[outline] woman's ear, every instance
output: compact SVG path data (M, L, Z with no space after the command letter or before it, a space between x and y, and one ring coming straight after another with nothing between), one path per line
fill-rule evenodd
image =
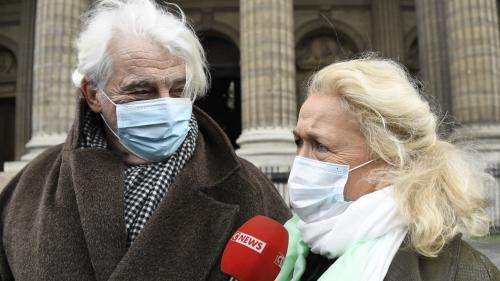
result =
M92 111L97 113L101 112L102 109L101 104L97 96L97 90L95 86L89 81L87 77L83 77L80 88L83 95L88 105Z

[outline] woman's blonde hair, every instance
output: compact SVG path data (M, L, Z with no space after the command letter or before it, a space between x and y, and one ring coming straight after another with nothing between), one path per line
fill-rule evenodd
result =
M309 85L309 93L328 94L339 96L345 109L356 117L363 135L373 157L381 159L388 163L389 168L376 173L378 179L394 186L396 199L401 215L409 222L409 245L422 255L431 257L436 256L447 242L459 233L472 236L483 236L489 233L490 220L485 210L487 205L483 195L484 181L491 178L482 168L475 166L465 151L438 137L436 116L432 113L428 102L420 95L415 82L399 64L391 60L375 58L370 54L361 58L332 64L322 69L311 78Z

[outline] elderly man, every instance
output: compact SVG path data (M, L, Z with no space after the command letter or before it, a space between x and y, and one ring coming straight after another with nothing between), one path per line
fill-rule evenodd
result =
M258 169L236 156L225 134L206 114L192 105L192 101L204 94L207 86L205 59L201 45L194 33L187 25L183 14L175 15L147 0L105 0L97 3L87 15L84 28L78 39L78 66L72 78L80 89L81 96L74 124L64 144L50 148L33 161L5 188L0 197L1 230L0 267L0 280L226 280L227 276L220 272L220 258L226 242L237 227L254 215L262 214L283 222L289 217L289 211L272 185Z

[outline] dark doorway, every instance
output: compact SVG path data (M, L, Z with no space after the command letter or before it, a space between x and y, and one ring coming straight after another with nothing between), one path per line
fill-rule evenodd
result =
M15 104L16 100L15 96L16 90L17 61L14 52L6 47L0 45L0 172L3 171L4 162L15 160Z
M229 138L234 148L237 148L236 140L241 133L241 92L240 77L239 50L235 43L225 36L217 32L207 31L200 34L200 38L206 53L209 65L211 78L211 85L209 90L207 96L197 101L195 104L209 114L223 129Z
M5 162L10 161L14 161L15 143L14 144L15 136L15 98L0 98L0 172L3 171L3 167Z

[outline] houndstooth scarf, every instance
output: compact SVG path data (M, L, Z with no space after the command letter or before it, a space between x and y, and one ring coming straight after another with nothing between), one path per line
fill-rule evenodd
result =
M186 163L192 156L194 152L198 130L197 122L193 114L189 124L189 132L180 148L172 155L168 158L160 162L148 164L129 166L124 170L124 210L125 222L128 234L127 241L127 246L131 245L167 193L169 188ZM104 133L100 116L88 110L85 114L84 119L83 128L81 133L79 147L82 148L96 148L107 149L107 144Z

